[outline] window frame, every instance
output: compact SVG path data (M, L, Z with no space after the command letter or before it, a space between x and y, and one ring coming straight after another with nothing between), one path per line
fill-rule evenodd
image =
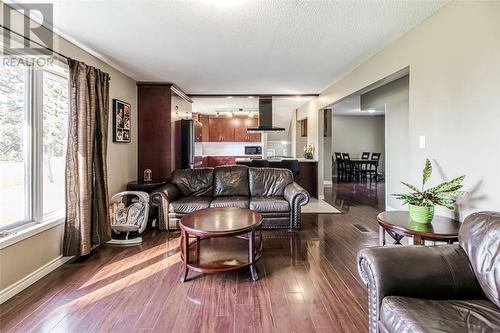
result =
M67 83L68 95L68 110L69 108L69 76L63 66L56 65L48 67L42 67L30 64L25 64L25 120L26 124L24 127L23 139L26 146L24 153L25 162L24 167L25 182L24 186L25 212L25 219L0 226L0 233L5 233L3 236L14 234L20 229L32 227L46 222L51 223L65 219L65 209L44 214L43 211L43 101L43 87L44 71Z

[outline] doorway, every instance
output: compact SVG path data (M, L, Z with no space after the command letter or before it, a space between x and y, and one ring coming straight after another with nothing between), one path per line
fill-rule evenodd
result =
M348 207L342 207L343 202L356 202L369 205L380 210L398 209L400 205L390 194L401 190L399 183L407 167L409 135L408 131L409 115L409 76L405 75L371 89L364 89L337 102L324 109L320 115L320 127L323 131L322 145L323 155L323 173L325 198L328 194L334 193L335 198L329 198L341 209L348 211Z

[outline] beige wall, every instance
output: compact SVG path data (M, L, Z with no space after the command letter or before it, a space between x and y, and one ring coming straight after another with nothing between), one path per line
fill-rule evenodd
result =
M137 158L137 108L136 85L135 81L66 40L57 37L54 43L56 51L75 59L96 67L110 74L111 78L110 85L110 107L108 145L108 171L109 193L111 195L124 189L127 182L136 178ZM61 241L63 233L62 225L58 225L39 234L28 238L0 250L0 260L1 264L0 277L0 293L6 287L15 283L61 255ZM128 144L112 143L112 99L119 99L131 104L132 110L132 142ZM13 21L17 20L13 16Z
M389 194L398 193L401 189L399 180L407 178L407 171L409 167L409 77L405 76L370 92L361 96L361 109L365 110L367 109L380 107L385 105L385 153L382 158L386 164L385 168L386 174L386 181L385 185L386 195L386 206L394 208L399 208L401 203Z
M306 117L297 117L297 121L295 123L296 140L295 141L295 157L303 157L304 153L304 147L307 145L308 141L308 137L301 137L300 121L304 119ZM308 132L309 130L309 125L308 126ZM308 124L309 124L309 120L308 119Z
M449 3L421 24L370 59L334 83L317 97L299 109L299 115L308 117L310 131L308 139L309 143L317 144L319 140L318 129L318 110L323 108L389 75L409 66L409 125L408 168L405 173L405 180L418 182L424 160L428 157L439 165L431 181L433 184L446 178L466 174L465 187L471 194L461 202L456 217L462 219L471 212L485 209L500 210L500 179L497 174L500 169L500 158L497 153L500 142L500 24L500 2L462 2L457 1ZM419 149L419 135L426 135L427 149ZM450 215L449 211L440 209L436 213Z

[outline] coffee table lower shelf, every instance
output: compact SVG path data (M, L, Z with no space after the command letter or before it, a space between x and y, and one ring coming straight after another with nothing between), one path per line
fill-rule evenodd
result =
M262 254L262 236L260 231L252 232L247 236L242 236L214 237L202 238L188 234L189 241L187 263L185 256L186 249L184 241L185 236L181 232L181 259L185 267L184 277L180 279L182 282L187 281L188 271L191 270L203 273L218 273L231 271L249 267L250 269L251 277L254 281L258 279L254 264L259 260ZM253 242L249 239L253 236Z

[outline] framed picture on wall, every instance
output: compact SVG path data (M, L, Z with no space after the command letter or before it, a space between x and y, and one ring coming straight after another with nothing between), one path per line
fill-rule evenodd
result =
M113 142L130 143L131 141L131 107L129 103L124 102L117 99L113 99Z

